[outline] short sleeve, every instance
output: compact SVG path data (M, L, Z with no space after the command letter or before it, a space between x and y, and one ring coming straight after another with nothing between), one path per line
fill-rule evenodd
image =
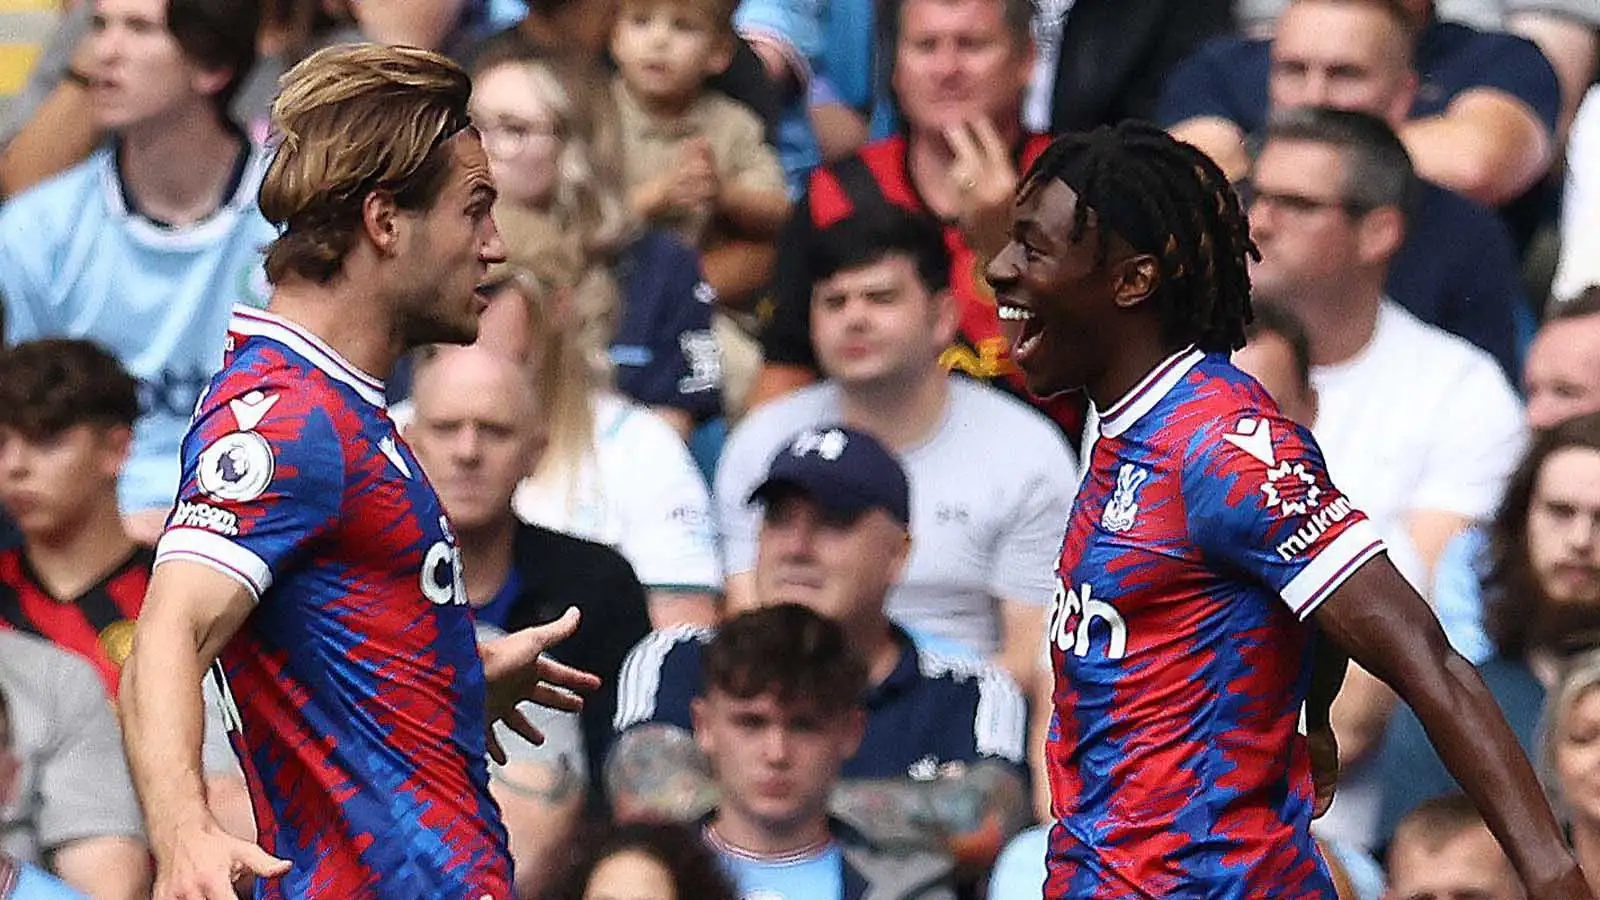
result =
M1475 88L1484 88L1502 91L1526 104L1538 120L1553 134L1556 130L1561 104L1560 86L1553 67L1535 43L1519 36L1500 33L1483 33L1471 48L1474 64L1471 72L1457 87L1457 94Z
M37 823L39 846L47 851L77 840L105 836L141 836L142 820L123 752L119 729L111 703L95 670L78 657L64 652L51 655L50 696L56 707L51 711L53 737L36 774L40 803Z
M702 678L701 671L702 642L711 634L710 630L692 626L682 626L653 632L633 648L624 661L619 682L618 708L613 724L618 735L639 724L658 722L692 730L691 701L701 693Z
M777 253L771 309L763 313L760 336L763 359L768 364L798 366L814 370L817 366L810 334L811 277L808 272L807 257L816 233L808 192L797 202L789 220L780 231L776 243ZM816 185L816 175L810 183Z
M273 384L241 391L223 391L202 401L201 411L184 440L182 477L176 505L157 546L155 566L177 559L199 562L240 581L259 601L278 574L293 563L309 544L337 523L344 487L344 448L328 411L343 402L322 391Z
M1225 37L1212 40L1176 66L1168 77L1156 108L1156 123L1168 129L1187 120L1205 117L1222 118L1234 123L1247 133L1253 133L1263 126L1267 111L1267 84L1270 62L1267 42Z
M1195 451L1184 464L1182 481L1189 532L1206 557L1278 594L1296 616L1304 620L1355 570L1385 549L1369 521L1331 481L1319 447L1309 432L1275 414L1260 414L1217 425L1212 433L1200 437Z

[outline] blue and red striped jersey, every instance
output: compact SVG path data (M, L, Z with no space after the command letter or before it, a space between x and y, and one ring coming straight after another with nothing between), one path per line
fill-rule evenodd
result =
M485 680L459 567L459 552L438 497L385 411L382 383L361 372L308 332L274 315L239 308L231 322L224 368L210 383L183 444L183 472L178 501L157 550L156 566L178 559L202 563L238 579L259 602L220 656L238 732L233 740L246 774L263 848L294 863L289 875L259 882L257 897L398 898L437 897L500 900L511 897L507 836L487 784Z
M1314 629L1306 619L1350 573L1384 549L1370 525L1331 482L1311 433L1283 417L1259 385L1220 356L1189 349L1169 358L1104 414L1064 540L1048 636L1055 677L1047 762L1056 822L1050 833L1047 898L1335 898L1331 879L1310 835L1312 797L1308 752L1297 726L1310 679Z

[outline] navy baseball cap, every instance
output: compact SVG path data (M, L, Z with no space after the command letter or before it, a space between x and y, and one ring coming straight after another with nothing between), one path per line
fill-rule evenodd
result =
M831 512L858 515L874 508L881 508L902 525L909 525L909 490L907 477L897 458L869 434L841 425L809 429L799 434L774 457L765 480L750 494L749 503L759 502L783 491L799 491Z

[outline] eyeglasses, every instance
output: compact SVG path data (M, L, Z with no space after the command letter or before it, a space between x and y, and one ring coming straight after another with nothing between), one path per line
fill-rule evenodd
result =
M1304 216L1327 209L1338 209L1353 217L1358 217L1372 210L1372 206L1357 201L1339 198L1319 198L1297 193L1262 190L1250 181L1242 180L1236 183L1242 205L1248 210L1264 203L1290 214Z
M562 136L560 129L550 124L529 122L511 119L502 119L492 122L480 121L475 123L487 150L491 144L503 155L515 155L534 143L541 143L559 140Z

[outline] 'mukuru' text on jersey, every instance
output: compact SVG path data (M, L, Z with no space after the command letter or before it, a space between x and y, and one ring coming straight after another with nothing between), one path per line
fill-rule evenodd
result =
M1328 479L1320 452L1309 433L1283 417L1259 385L1220 356L1189 350L1170 358L1105 413L1067 529L1047 636L1056 677L1047 764L1054 804L1046 893L1047 898L1334 898L1331 881L1309 832L1312 804L1309 758L1297 724L1310 679L1313 631L1306 619L1348 575L1384 549L1370 525Z
M236 736L264 849L294 863L288 876L260 881L257 897L505 899L511 895L507 836L489 791L485 752L485 679L459 571L459 553L438 497L383 408L383 385L347 363L318 339L281 318L240 308L230 327L227 360L201 402L183 446L183 480L177 504L157 550L157 567L173 559L200 562L239 580L259 602L220 656L240 734Z

